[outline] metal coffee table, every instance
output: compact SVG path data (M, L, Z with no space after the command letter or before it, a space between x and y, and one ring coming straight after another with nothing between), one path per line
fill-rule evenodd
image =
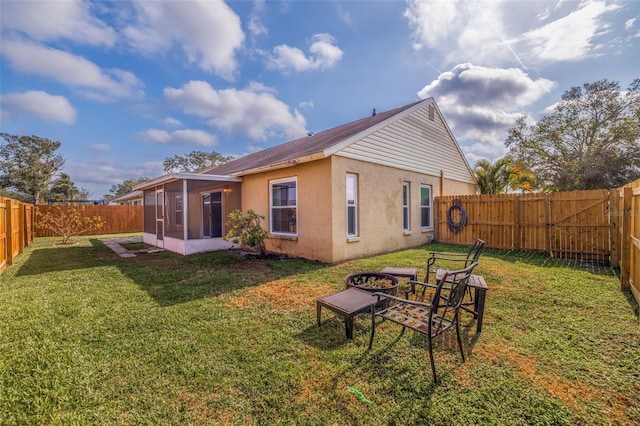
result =
M317 311L317 322L319 327L321 322L321 311L322 307L330 310L343 317L345 322L345 331L347 339L352 339L353 331L353 320L356 315L370 311L372 307L377 301L377 297L372 296L371 292L366 291L354 288L349 289L318 299L316 303ZM384 297L381 297L380 305L385 302Z

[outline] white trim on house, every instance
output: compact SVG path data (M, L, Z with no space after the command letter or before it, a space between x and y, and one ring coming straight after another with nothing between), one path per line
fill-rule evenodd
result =
M217 182L243 182L242 178L225 175L214 175L195 173L171 173L159 177L141 184L134 187L134 190L143 190L178 180L183 180L181 179L190 180L208 181Z

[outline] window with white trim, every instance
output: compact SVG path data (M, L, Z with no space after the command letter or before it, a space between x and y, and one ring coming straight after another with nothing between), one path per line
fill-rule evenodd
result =
M346 174L346 200L347 232L347 237L354 237L358 235L358 179L357 175L353 174Z
M402 202L403 224L403 230L408 231L410 230L410 182L403 182L402 195Z
M421 199L420 203L421 213L421 228L431 228L431 193L432 193L430 185L421 185L420 191L421 193Z
M297 235L297 178L293 177L289 178L270 181L270 232L276 234Z

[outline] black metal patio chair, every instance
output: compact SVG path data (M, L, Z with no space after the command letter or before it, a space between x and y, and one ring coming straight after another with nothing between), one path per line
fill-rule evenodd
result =
M460 310L471 274L477 263L473 263L466 268L455 271L445 271L440 278L435 288L434 295L429 303L408 299L409 292L406 293L406 299L382 293L373 293L378 296L377 303L380 303L381 298L386 298L387 305L384 309L376 311L372 307L372 324L369 346L371 350L374 338L376 325L376 316L402 326L402 334L407 328L427 336L429 353L434 382L437 382L432 343L433 339L451 328L455 327L459 347L463 362L465 361L464 352L460 335L460 328L458 319ZM447 297L441 297L443 290L447 293ZM429 285L424 283L415 283L415 285Z

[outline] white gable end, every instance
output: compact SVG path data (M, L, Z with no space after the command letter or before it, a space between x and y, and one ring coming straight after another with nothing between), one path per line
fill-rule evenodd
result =
M419 108L407 115L372 133L343 147L333 154L349 158L435 176L439 176L442 169L446 178L469 183L475 183L473 174L457 143L451 135L437 108L432 103L425 103ZM434 111L433 120L429 118L429 108L432 104Z

